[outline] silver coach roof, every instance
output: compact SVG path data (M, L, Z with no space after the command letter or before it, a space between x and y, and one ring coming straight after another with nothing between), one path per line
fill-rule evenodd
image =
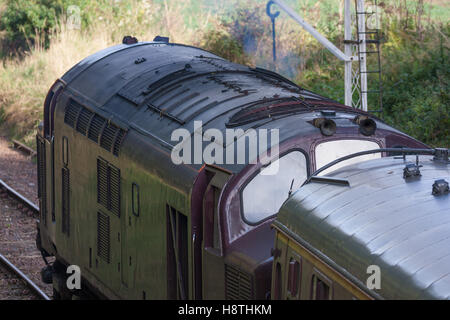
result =
M364 286L368 277L367 268L371 265L378 265L381 270L381 290L373 290L385 299L450 299L450 193L438 196L432 195L432 186L435 180L444 179L450 183L450 164L436 162L429 156L420 156L421 177L403 179L403 171L406 164L415 163L415 156L407 156L406 161L392 157L363 162L345 167L328 174L328 176L348 180L350 186L314 182L312 181L299 189L284 203L274 223L305 244L314 248L330 262L337 265L341 270L354 276Z

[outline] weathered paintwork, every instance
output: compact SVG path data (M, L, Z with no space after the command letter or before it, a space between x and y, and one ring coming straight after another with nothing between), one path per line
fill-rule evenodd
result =
M443 179L450 180L450 163L435 161L429 156L420 156L420 177L404 178L403 173L406 164L415 163L415 156L407 156L405 161L400 157L388 157L347 166L332 172L328 176L349 181L350 186L313 182L307 183L294 193L283 205L274 223L281 240L289 239L298 252L308 252L337 273L334 279L344 279L362 292L366 292L367 298L400 299L450 299L450 248L449 244L450 226L450 194L432 195L432 186L435 180ZM372 273L367 270L373 264L380 268L381 281L379 289L367 290L366 281ZM334 299L350 298L356 294L348 296L335 294ZM310 299L309 290L305 288L308 292L303 298Z
M382 147L403 146L420 147L424 145L367 114L357 111L299 87L275 73L232 63L198 48L162 42L147 42L108 48L85 59L68 71L51 89L44 105L44 129L38 135L41 216L40 231L40 244L48 254L55 255L62 264L75 264L81 267L84 285L99 296L113 299L218 298L233 298L232 289L240 292L238 296L248 298L265 298L270 291L271 249L275 233L269 227L273 217L257 225L249 225L242 219L240 191L248 180L260 170L261 164L175 165L169 156L176 142L171 141L171 133L177 128L185 128L193 133L193 121L203 121L203 131L213 127L223 132L230 125L240 128L275 128L280 130L280 153L299 148L306 154L308 171L315 170L314 149L319 142L337 139L361 139L374 141ZM116 215L100 203L97 162L99 158L120 171L119 200L120 215ZM310 121L321 116L321 110L335 110L337 130L333 136L325 137ZM376 119L377 131L370 138L360 134L357 125L351 121L359 113ZM186 218L186 229L176 243L180 258L170 258L174 254L169 217ZM102 147L103 136L110 125L124 133L121 139L116 133L113 148ZM95 116L107 123L94 139L89 138ZM133 186L138 186L140 214L133 213ZM236 276L247 281L245 288L231 288L230 276ZM100 257L106 248L110 255L109 263ZM110 220L107 228L97 213ZM107 229L107 234L101 241L99 234ZM184 283L179 284L180 273ZM83 120L83 114L90 116Z

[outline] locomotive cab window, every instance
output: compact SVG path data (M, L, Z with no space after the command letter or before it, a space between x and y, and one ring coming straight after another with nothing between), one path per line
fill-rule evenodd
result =
M365 140L348 139L346 140L340 140L328 141L318 144L315 149L316 170L337 159L358 152L381 148L379 144L373 141ZM353 158L343 161L320 173L319 175L324 175L337 169L354 163L380 158L381 158L381 153L374 153Z
M291 151L281 157L259 172L244 188L241 195L242 201L243 218L247 223L254 224L258 223L276 214L283 203L287 198L292 185L293 192L300 187L307 177L307 159L303 152L297 151Z

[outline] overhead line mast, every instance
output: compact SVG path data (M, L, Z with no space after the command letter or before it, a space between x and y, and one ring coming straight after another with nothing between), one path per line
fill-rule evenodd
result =
M369 93L379 93L379 112L382 108L381 89L381 77L380 46L378 28L378 16L374 16L377 22L376 31L366 31L366 15L378 14L377 10L374 12L365 11L365 0L355 0L356 18L356 39L353 39L352 27L351 0L344 0L344 53L301 17L291 8L281 0L272 0L267 3L267 13L272 20L273 30L275 25L274 20L278 16L278 12L272 14L270 8L274 3L278 6L285 12L335 56L345 63L345 73L344 77L345 89L344 97L346 105L365 111L368 111L367 97ZM377 73L379 77L378 81L379 89L370 91L367 88L367 79L369 73ZM366 62L368 53L376 53L378 56L378 68L375 70L367 70ZM376 44L376 50L367 50L367 43ZM354 60L359 62L355 71L352 63ZM375 35L375 39L366 39L369 34ZM275 60L275 34L273 34L274 40L274 46L273 51ZM375 9L377 7L375 1ZM356 99L353 98L356 94Z

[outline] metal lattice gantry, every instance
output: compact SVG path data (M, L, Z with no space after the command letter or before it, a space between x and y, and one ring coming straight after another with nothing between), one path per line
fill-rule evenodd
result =
M368 94L379 94L379 110L375 111L381 111L382 105L380 50L379 31L379 23L375 23L375 30L366 31L366 22L368 17L373 18L378 22L379 18L378 6L375 0L369 11L366 8L364 0L355 0L354 10L355 14L352 14L353 9L351 4L351 0L344 0L344 53L319 32L302 18L281 0L272 0L268 2L267 11L270 17L270 7L273 3L277 5L308 32L335 56L345 63L345 72L344 76L345 88L345 104L361 110L368 111ZM367 59L370 54L378 54L378 67L372 70L367 70ZM368 74L374 74L378 75L378 89L368 91ZM376 49L367 49L368 45L376 45ZM271 23L274 25L274 18Z
M380 39L380 18L379 7L376 0L372 0L371 4L366 7L364 0L355 0L355 10L354 23L357 26L351 30L356 30L355 39L356 45L353 45L356 49L359 63L358 70L360 81L360 89L359 93L361 104L363 110L368 110L368 95L378 95L378 109L371 109L372 112L382 112L382 89L381 66ZM367 68L369 57L374 55L376 56L375 63L371 62L372 68ZM367 89L369 81L371 84L372 90Z

